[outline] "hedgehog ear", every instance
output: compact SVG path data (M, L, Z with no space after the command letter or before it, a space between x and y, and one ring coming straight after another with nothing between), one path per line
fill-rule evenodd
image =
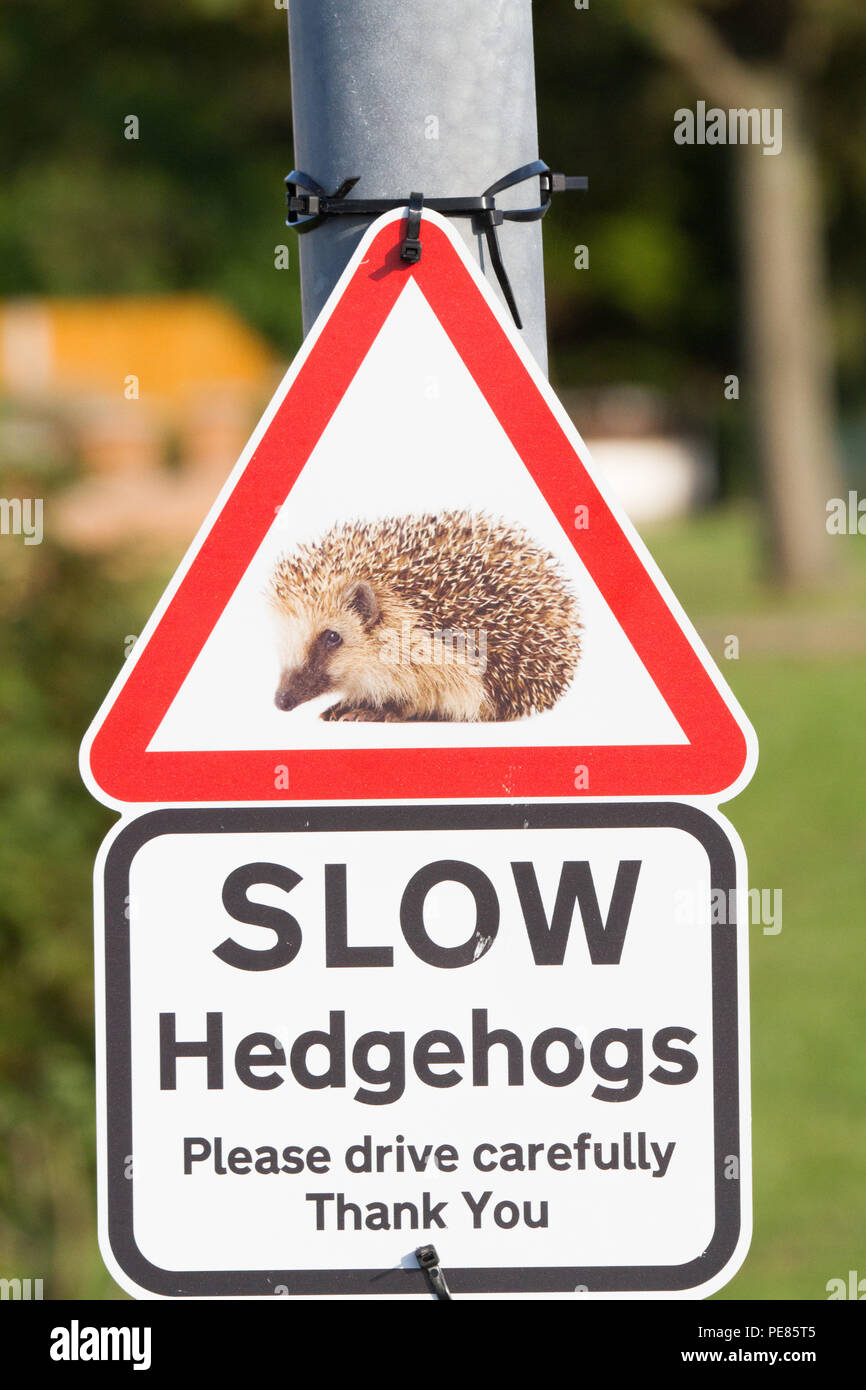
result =
M357 614L360 618L365 629L371 629L380 617L380 607L373 589L367 581L355 580L348 583L342 591L341 598L342 603Z

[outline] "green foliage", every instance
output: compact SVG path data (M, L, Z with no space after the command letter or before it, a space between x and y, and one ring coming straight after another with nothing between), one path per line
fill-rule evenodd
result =
M301 340L298 276L274 271L274 246L292 239L284 224L282 179L291 166L290 98L285 10L241 0L152 0L144 6L105 0L85 0L60 8L46 0L7 0L0 44L0 92L15 118L0 129L4 196L0 212L0 294L105 294L203 290L222 294L287 356ZM127 116L139 118L138 139L124 138Z
M151 590L116 581L109 569L61 550L49 541L26 550L18 537L2 537L0 555L0 899L0 1161L0 1266L5 1274L44 1278L46 1298L104 1296L113 1288L95 1248L93 986L91 891L93 859L113 817L89 798L78 776L77 749L83 732L122 661L124 636L139 629L155 596Z

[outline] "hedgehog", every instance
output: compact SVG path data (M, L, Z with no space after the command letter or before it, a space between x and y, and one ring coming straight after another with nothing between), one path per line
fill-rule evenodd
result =
M578 602L558 561L519 528L478 513L454 511L336 525L316 542L304 544L278 558L267 594L276 616L281 672L274 703L285 712L323 694L334 693L339 699L319 716L327 720L382 721L507 721L551 709L573 679L581 652Z

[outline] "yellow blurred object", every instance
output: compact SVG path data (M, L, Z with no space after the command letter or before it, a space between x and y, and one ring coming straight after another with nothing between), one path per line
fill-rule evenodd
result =
M57 299L8 301L0 305L0 393L27 413L46 411L62 420L81 463L81 479L63 493L53 508L57 533L70 544L83 549L109 548L119 544L172 549L193 535L226 475L244 447L257 418L279 379L280 369L264 341L219 301L201 295L141 298Z
M273 372L273 359L264 342L220 302L204 296L188 295L146 298L62 299L5 302L0 308L0 388L10 394L115 393L124 400L124 384L130 376L138 379L140 397L177 403L218 381L258 390Z

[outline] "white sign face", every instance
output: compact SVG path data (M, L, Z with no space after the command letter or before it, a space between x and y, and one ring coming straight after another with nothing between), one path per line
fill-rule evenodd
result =
M105 888L100 1098L101 1244L108 1266L127 1290L166 1296L430 1296L413 1251L433 1242L455 1297L695 1296L719 1288L740 1264L748 1244L749 1174L746 961L741 849L718 818L681 803L189 809L157 810L121 827L102 851L96 875Z

